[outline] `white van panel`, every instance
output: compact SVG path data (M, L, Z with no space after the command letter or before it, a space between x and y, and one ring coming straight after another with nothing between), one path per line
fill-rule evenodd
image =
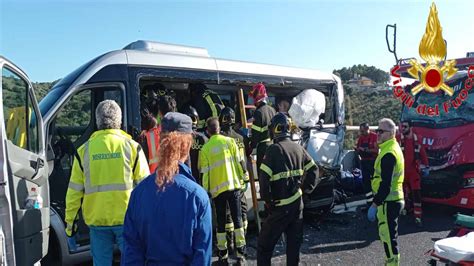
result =
M211 58L187 55L166 54L162 53L154 53L143 51L125 50L128 58L128 65L141 65L146 66L167 67L178 68L197 69L217 71L215 60Z
M83 74L72 83L70 87L72 88L80 84L82 84L86 82L101 69L109 65L118 64L127 64L127 58L126 53L123 52L125 51L115 51L106 54L102 56L88 68L87 69Z
M249 62L239 61L220 59L216 59L216 62L218 70L224 72L233 72L255 74L289 77L309 79L325 80L330 81L335 81L332 74L329 72L323 72L316 70L287 67L274 65L253 63Z

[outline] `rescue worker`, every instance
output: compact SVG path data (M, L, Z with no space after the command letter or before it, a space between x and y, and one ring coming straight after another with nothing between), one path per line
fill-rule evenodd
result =
M199 120L199 115L194 107L187 105L181 112L190 117L192 121L192 127L193 143L191 147L190 154L190 164L192 172L193 177L197 180L198 184L202 185L202 178L198 166L199 153L203 146L208 140L207 136L202 133L197 131L197 124Z
M142 114L141 123L142 133L139 139L139 143L143 149L147 159L150 171L152 174L156 169L158 161L158 155L160 128L157 123L156 116L149 112L145 109Z
M418 227L422 227L422 213L421 190L421 186L420 175L427 176L429 175L428 162L428 158L425 149L421 144L417 135L413 132L411 122L405 121L401 123L400 145L403 152L405 164L405 174L404 187L406 203L405 208L408 211L414 210L415 222Z
M240 199L242 186L242 180L246 174L244 165L244 161L240 154L236 143L232 138L226 137L220 134L220 128L218 118L208 118L206 125L208 133L211 137L207 143L202 148L199 158L200 169L203 174L203 187L212 196L216 209L217 231L217 243L219 264L228 264L228 246L225 227L226 223L226 209L229 208L235 228L235 238L238 263L245 263L246 248L245 235L242 219Z
M245 167L244 171L247 172L246 167L245 152L244 137L236 132L233 128L235 124L235 113L231 107L225 107L221 112L219 119L219 123L221 127L221 134L228 137L233 138L236 142L241 158L243 158L245 163L244 166ZM249 178L246 174L241 181L241 186L242 188L240 197L242 217L242 220L244 228L244 232L246 232L248 227L247 212L247 204L245 196L245 192L248 187ZM232 223L232 219L229 208L227 212L226 231L228 232L228 238L229 246L233 246L233 240L234 224Z
M175 98L169 95L163 95L165 96L161 96L158 101L158 115L160 119L165 116L168 112L176 112L177 110L177 106Z
M143 148L144 152L147 157L148 165L149 163L150 172L156 171L158 151L160 142L160 132L161 128L157 121L160 121L163 116L167 113L176 111L176 103L175 99L171 96L167 95L163 95L158 97L157 105L151 109L157 113L151 113L146 109L142 111L142 133L139 139L139 142Z
M194 107L197 111L199 115L198 128L201 131L203 131L206 123L206 120L211 117L218 117L220 112L224 107L224 105L221 99L217 93L207 88L204 84L200 83L190 83L189 87L191 99L190 105Z
M141 102L142 106L142 111L146 110L155 115L158 124L160 123L158 113L158 108L160 99L164 96L168 96L174 99L176 96L175 92L166 88L163 84L159 83L155 83L153 84L149 84L144 86L141 92L140 97Z
M189 155L189 150L192 144L192 120L184 114L169 112L162 119L161 143L157 171L143 180L132 192L129 206L126 213L124 227L124 250L121 261L122 265L211 265L212 247L212 224L210 200L203 188L197 184L191 174L190 168L184 164Z
M144 155L138 143L133 140L128 134L121 130L122 113L118 104L112 100L105 100L98 104L96 111L96 122L98 131L94 132L87 142L80 146L73 164L69 186L66 197L66 203L65 220L67 224L66 231L69 246L71 250L76 249L75 236L79 214L79 209L82 209L83 219L90 229L91 249L94 265L112 265L114 244L118 244L119 248L123 252L123 240L122 235L125 213L133 186L149 175L149 169Z
M250 93L250 97L253 98L256 109L253 116L253 123L251 129L251 147L250 151L256 148L257 150L257 169L259 169L261 164L267 148L271 145L271 141L269 133L268 128L272 119L276 112L271 106L267 105L267 95L265 86L260 83L253 86L252 90Z
M287 265L298 265L300 248L303 238L303 204L302 195L310 195L316 187L319 182L319 169L305 149L290 139L291 120L284 113L279 113L271 120L270 133L274 143L267 149L263 162L260 167L260 196L264 201L269 214L262 226L258 239L257 250L257 265L271 265L271 259L274 248L282 233L286 234L286 245Z
M359 137L356 145L354 148L360 158L360 162L362 174L363 188L366 197L366 201L367 205L365 209L366 211L371 205L373 200L373 196L371 186L371 180L374 174L374 165L378 152L377 139L377 135L369 130L369 124L366 122L360 124L359 129Z
M383 244L386 256L386 265L399 265L400 257L397 240L398 234L398 219L404 204L403 188L404 170L404 160L403 153L398 143L395 138L396 128L395 124L391 119L385 118L379 121L379 125L376 131L377 135L377 140L380 150L375 162L375 168L374 177L372 181L372 188L374 195L374 199L372 204L367 213L369 221L374 222L377 216L378 223L379 237Z
M280 98L277 105L278 111L279 112L284 113L288 115L288 112L290 108L290 104L291 105L289 100L285 98Z

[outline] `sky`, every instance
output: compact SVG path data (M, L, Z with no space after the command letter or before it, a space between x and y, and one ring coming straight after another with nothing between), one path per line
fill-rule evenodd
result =
M109 51L121 49L135 40L150 40L168 43L202 47L206 48L212 57L307 68L329 71L358 64L372 65L387 71L394 65L395 59L387 49L385 37L386 24L397 24L397 54L403 58L414 57L419 58L418 45L423 35L432 1L346 1L341 0L311 1L149 1L100 0L94 1L0 0L0 54L14 62L28 74L31 80L36 82L51 81L61 78L92 58ZM474 51L474 0L436 0L444 38L448 43L448 58L464 57L468 51Z

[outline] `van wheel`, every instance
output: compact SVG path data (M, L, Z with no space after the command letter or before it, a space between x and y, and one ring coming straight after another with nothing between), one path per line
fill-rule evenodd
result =
M62 265L61 260L62 260L61 255L60 247L57 236L52 228L50 228L50 233L48 251L47 255L41 261L42 265L45 265L58 266Z

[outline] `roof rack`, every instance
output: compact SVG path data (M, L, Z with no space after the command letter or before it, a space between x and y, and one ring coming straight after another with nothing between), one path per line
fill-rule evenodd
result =
M188 55L204 57L210 57L210 56L206 48L178 45L170 44L158 42L141 40L139 40L129 44L122 49L125 50L134 50L151 52L160 53L174 54L183 55Z

